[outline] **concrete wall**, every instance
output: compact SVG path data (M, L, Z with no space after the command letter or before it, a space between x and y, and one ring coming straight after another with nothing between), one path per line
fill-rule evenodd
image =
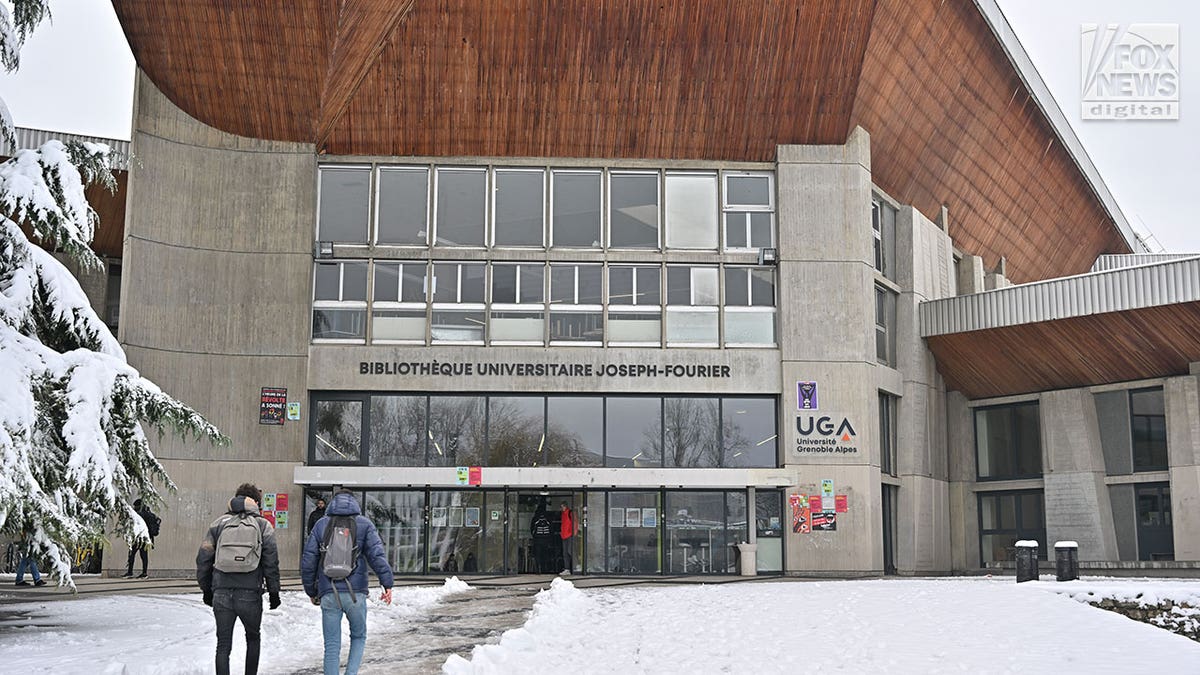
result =
M232 441L231 446L219 448L167 435L153 447L180 486L179 492L169 496L154 567L192 568L199 533L228 499L239 482L254 481L266 492L290 489L292 469L305 457L304 425L268 426L258 424L260 387L287 387L291 400L305 400L312 265L312 236L315 220L315 153L311 145L272 142L238 137L205 126L178 110L139 72L135 102L132 151L137 160L130 171L124 248L120 337L132 364L164 389L217 423ZM294 570L298 543L285 536L283 558ZM300 495L297 491L291 513L299 521Z
M1200 385L1195 374L1167 380L1164 387L1164 400L1166 409L1174 546L1176 560L1200 560Z

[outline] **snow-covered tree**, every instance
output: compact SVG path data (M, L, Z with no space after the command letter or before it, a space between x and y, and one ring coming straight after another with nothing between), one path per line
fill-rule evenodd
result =
M196 412L166 394L128 365L122 348L93 310L78 282L56 258L25 236L22 223L42 246L68 254L89 270L102 265L89 246L99 217L84 198L85 187L97 183L114 190L109 147L103 144L49 141L37 149L18 150L0 166L0 537L26 541L41 561L49 561L61 584L74 587L70 572L73 549L101 542L109 525L130 541L147 541L148 531L130 504L140 496L150 507L162 503L157 487L175 488L151 450L141 425L224 443L224 436ZM9 72L17 68L20 45L48 12L47 0L15 0L12 14L0 3L0 62ZM14 129L6 107L0 99L0 134L15 148Z

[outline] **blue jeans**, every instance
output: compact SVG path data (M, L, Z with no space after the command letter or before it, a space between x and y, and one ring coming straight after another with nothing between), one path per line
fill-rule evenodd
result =
M322 597L320 603L322 610L322 623L324 639L324 658L323 667L324 675L339 675L339 656L341 644L341 620L344 613L349 622L350 632L350 648L344 675L356 675L363 659L365 649L366 633L367 592L353 592L354 602L351 601L351 593L345 590L339 589L340 607L336 596L331 592Z
M27 555L22 555L17 567L15 581L20 584L23 580L25 571L28 568L31 572L32 577L36 583L42 578L33 558Z

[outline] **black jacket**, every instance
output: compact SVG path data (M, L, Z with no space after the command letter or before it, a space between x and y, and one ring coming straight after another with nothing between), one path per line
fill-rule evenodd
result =
M248 589L262 591L264 586L269 593L277 594L280 590L279 560L274 528L259 512L257 505L247 505L244 497L234 497L230 503L230 510L210 525L200 546L196 559L198 584L206 595L217 589ZM261 563L255 571L244 573L225 573L214 568L216 543L226 517L239 515L245 512L254 514L262 535Z

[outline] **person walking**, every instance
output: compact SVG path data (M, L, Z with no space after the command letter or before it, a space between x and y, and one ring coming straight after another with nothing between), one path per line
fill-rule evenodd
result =
M33 586L44 586L47 582L42 579L32 553L32 547L29 541L29 534L25 533L20 544L20 558L16 570L15 585L21 587L30 585L28 581L24 581L24 576L27 569L29 570L34 581Z
M234 498L230 500L228 512L217 519L207 529L196 558L197 576L205 604L213 608L217 634L215 663L217 675L228 675L234 623L240 619L246 634L245 674L250 675L257 673L260 650L260 629L263 610L262 597L264 586L269 596L270 609L276 609L281 605L278 551L274 528L259 512L262 493L255 485L247 483L238 487Z
M356 675L365 653L367 600L369 589L367 566L373 569L383 588L382 601L391 605L393 576L382 541L373 523L361 514L360 506L351 491L343 489L334 494L323 518L316 522L304 546L301 562L302 585L313 604L321 606L324 643L323 675L338 675L341 644L341 624L343 615L348 620L350 631L350 645L344 675Z
M308 516L306 523L306 535L310 534L316 522L322 518L325 514L327 506L327 502L324 498L318 497L316 500L316 507Z
M574 536L576 532L576 526L573 513L566 502L561 502L560 527L560 535L562 542L562 547L563 569L561 574L572 574L573 568Z
M555 545L555 536L548 516L546 503L543 499L538 505L530 525L530 531L533 543L535 564L537 573L551 573L552 568L553 549Z
M141 542L132 544L128 556L126 572L121 577L126 578L133 577L133 570L135 555L140 554L142 566L142 571L138 578L146 578L148 574L148 548L153 548L153 539L159 535L161 521L158 516L151 512L149 508L145 506L141 498L134 501L134 509L137 514L144 522L147 528L150 539L149 543Z

